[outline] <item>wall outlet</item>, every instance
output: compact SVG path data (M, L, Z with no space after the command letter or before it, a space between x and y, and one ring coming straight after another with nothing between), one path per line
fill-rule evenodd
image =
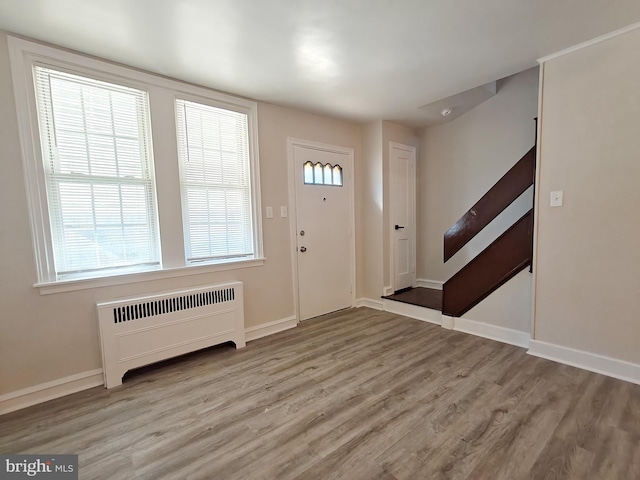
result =
M553 207L559 207L563 206L563 191L552 191L550 194L550 206Z

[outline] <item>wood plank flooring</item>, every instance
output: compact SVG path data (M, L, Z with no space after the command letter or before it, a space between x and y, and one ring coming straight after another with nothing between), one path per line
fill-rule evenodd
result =
M388 313L362 308L335 313L301 324L298 328L249 343L242 351L224 345L139 371L114 390L96 388L0 417L0 453L79 453L81 480L94 479L317 479L382 480L425 479L535 480L572 479L640 480L640 386L526 355L525 350Z

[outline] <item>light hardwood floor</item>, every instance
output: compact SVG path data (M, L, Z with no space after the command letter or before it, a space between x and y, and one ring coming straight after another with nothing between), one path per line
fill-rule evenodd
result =
M525 355L525 350L383 312L362 308L332 314L301 324L298 328L249 343L243 351L227 346L214 348L133 374L122 387L108 391L100 387L0 417L0 453L78 453L80 460L80 479L367 479L457 479L518 480L587 479L640 480L640 386Z

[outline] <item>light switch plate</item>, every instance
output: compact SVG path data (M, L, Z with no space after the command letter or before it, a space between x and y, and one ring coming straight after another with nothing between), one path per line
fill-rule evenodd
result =
M563 206L563 191L552 191L550 195L550 206L553 207L559 207Z
M267 206L266 209L266 218L269 219L273 218L273 207L269 206Z
M285 218L289 215L288 214L287 206L281 206L280 209L280 214L281 218Z

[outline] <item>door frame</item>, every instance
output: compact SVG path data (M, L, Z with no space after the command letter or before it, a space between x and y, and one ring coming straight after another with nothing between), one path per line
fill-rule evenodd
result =
M412 246L412 267L413 273L412 280L412 287L416 287L417 244L416 246L417 232L416 184L417 178L417 154L416 147L395 142L390 141L388 153L389 155L389 164L388 168L389 176L389 205L388 228L390 277L391 295L395 290L395 279L396 275L395 268L395 245L393 236L394 222L392 216L393 197L394 193L391 188L391 183L392 167L391 165L393 149L403 150L413 155L413 164L414 176L409 193L410 198L409 201L411 209L408 216L412 219L413 225L411 238Z
M297 240L296 178L294 158L294 150L295 146L348 155L348 176L343 176L343 181L350 189L349 201L350 247L351 302L351 307L355 306L356 284L356 267L355 258L356 254L355 227L355 198L354 165L354 149L325 143L292 137L287 137L288 185L289 207L289 220L293 289L293 297L296 322L300 323L299 292L299 286Z

